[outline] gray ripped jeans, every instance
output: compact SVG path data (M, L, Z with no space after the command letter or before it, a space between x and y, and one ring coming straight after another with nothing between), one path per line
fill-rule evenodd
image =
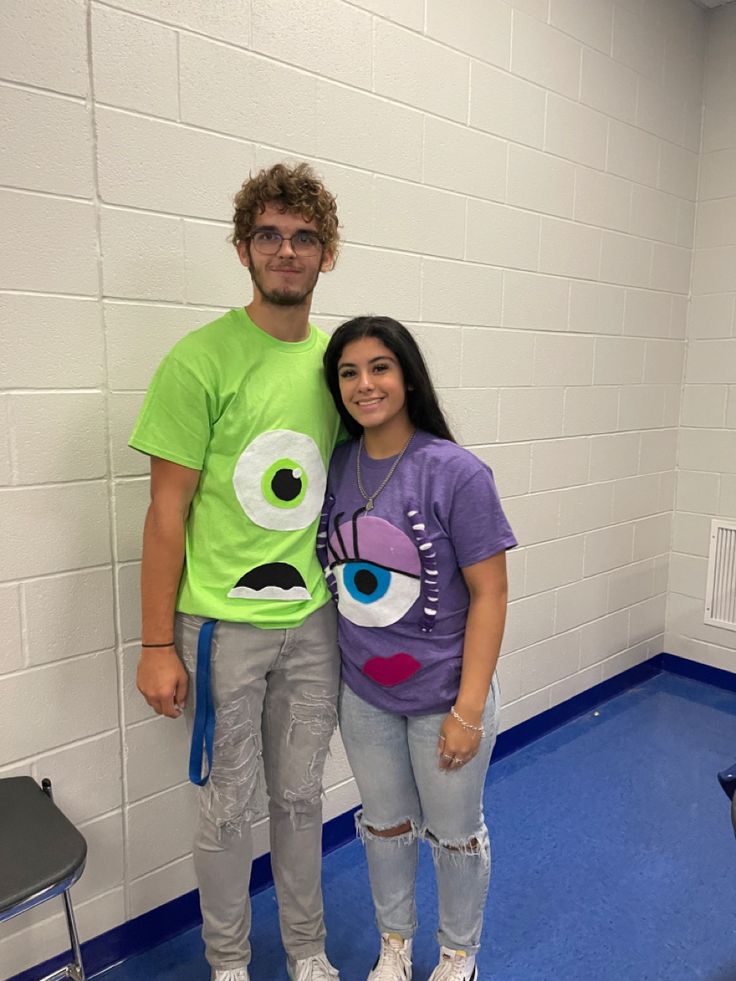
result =
M194 859L199 888L207 960L214 969L243 967L250 962L250 918L249 882L252 859L251 823L257 811L262 758L269 801L271 862L278 901L283 944L292 961L323 951L325 934L321 888L322 774L331 736L335 728L339 667L334 606L330 602L310 616L300 627L284 630L261 629L247 624L219 621L212 642L211 682L216 718L213 758L209 781L200 791L199 822L194 844ZM193 717L197 638L203 618L177 613L175 631L177 647L191 678L186 710L190 724Z

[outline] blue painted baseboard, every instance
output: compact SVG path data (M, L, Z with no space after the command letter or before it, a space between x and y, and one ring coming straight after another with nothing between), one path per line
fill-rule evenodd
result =
M506 756L539 738L543 735L611 698L653 677L664 670L736 692L736 673L714 668L664 652L500 734L494 750L494 760ZM146 951L172 937L193 928L201 922L197 891L194 890L84 943L82 949L86 972L90 978L119 962ZM325 823L323 830L323 852L327 854L354 838L354 808ZM270 857L265 854L254 861L251 880L251 892L255 894L272 885ZM35 981L60 968L69 959L60 956L14 976L8 981Z

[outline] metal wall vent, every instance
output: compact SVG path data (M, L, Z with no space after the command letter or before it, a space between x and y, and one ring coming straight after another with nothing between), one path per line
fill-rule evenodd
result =
M719 519L713 519L711 526L711 531L705 606L704 623L736 631L736 524L723 522Z

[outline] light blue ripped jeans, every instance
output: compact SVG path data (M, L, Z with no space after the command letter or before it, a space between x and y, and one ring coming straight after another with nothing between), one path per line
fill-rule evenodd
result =
M482 800L484 783L498 727L499 696L495 675L482 718L486 732L476 756L461 768L440 770L437 755L438 734L446 713L421 716L402 716L373 707L342 684L339 707L340 728L347 756L356 779L364 808L356 816L356 828L365 845L378 930L411 938L416 930L415 886L418 840L423 837L432 847L437 882L439 906L438 944L472 953L478 950L491 870L491 853ZM409 821L412 830L391 838L371 833L401 826Z

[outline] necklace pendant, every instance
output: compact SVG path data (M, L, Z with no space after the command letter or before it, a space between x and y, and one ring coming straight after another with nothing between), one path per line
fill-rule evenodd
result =
M373 511L374 505L372 498L368 498L366 502L365 509L366 513L367 512Z

